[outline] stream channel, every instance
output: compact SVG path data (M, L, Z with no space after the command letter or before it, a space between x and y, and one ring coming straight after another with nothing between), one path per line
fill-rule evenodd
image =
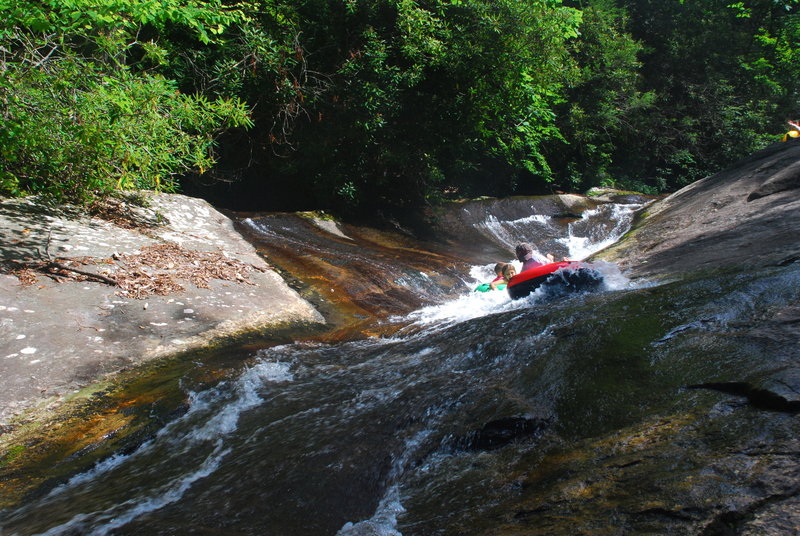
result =
M797 431L792 413L750 411L745 394L729 395L694 385L767 377L780 358L768 344L737 336L758 327L764 312L798 300L800 274L795 266L698 276L670 282L629 281L613 264L595 262L606 281L598 292L561 295L556 287L540 289L524 300L511 301L504 292L472 293L475 284L491 279L494 260L510 261L514 242L528 240L557 255L583 259L623 236L641 205L607 203L562 223L536 214L486 215L469 226L487 247L470 255L483 263L458 263L439 254L419 253L418 264L437 258L438 268L427 273L410 262L390 264L403 248L383 246L370 256L365 245L331 222L312 236L301 223L288 217L250 217L241 223L267 251L311 251L315 262L350 266L375 265L366 278L382 277L394 284L382 294L406 304L405 310L382 307L386 313L356 335L334 340L312 339L254 349L237 375L199 388L185 387L186 410L131 451L117 453L13 509L0 512L0 535L93 535L116 534L304 535L563 534L693 533L692 519L656 513L701 508L708 496L718 501L744 492L710 470L744 442L742 431L764 443ZM373 319L378 293L351 283L355 315ZM702 497L686 492L688 478L704 490ZM328 292L343 291L331 283Z

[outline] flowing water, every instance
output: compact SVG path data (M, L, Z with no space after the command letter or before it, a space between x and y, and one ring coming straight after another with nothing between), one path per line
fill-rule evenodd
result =
M334 343L306 341L257 350L241 375L188 395L188 410L132 452L114 455L18 508L0 513L0 535L93 535L114 534L383 535L480 534L530 515L531 488L545 489L559 479L536 474L559 465L552 460L590 438L603 437L660 415L671 415L680 407L704 403L706 392L682 389L705 378L702 373L674 360L689 359L702 347L705 373L720 373L735 360L752 359L753 347L743 350L719 334L766 309L796 300L799 271L781 267L761 274L734 274L662 285L632 284L612 265L596 265L606 276L604 289L594 293L563 296L554 288L542 288L524 300L510 301L504 293L470 293L472 286L491 277L491 261L462 272L460 292L446 294L431 290L418 310L384 319L398 328L391 335ZM490 217L473 228L504 251L521 239L535 240L541 249L581 258L617 239L629 228L635 205L602 205L578 220L557 223L532 215L505 220ZM311 247L267 219L254 218L244 223L262 234L262 241L296 240L292 248ZM393 275L409 290L429 288L425 274L404 266ZM345 235L313 245L317 259L335 255L336 240L349 241L347 229L336 229ZM349 256L362 255L354 245Z

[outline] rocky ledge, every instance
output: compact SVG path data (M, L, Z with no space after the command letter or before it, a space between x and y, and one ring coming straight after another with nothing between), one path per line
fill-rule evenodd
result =
M595 257L616 263L634 278L666 279L698 270L723 269L727 266L753 266L784 265L800 260L800 196L800 141L774 144L749 156L726 170L693 183L648 208L630 233L615 245L602 251Z
M285 283L235 230L232 221L202 200L171 194L137 195L136 199L116 202L95 209L93 217L67 207L50 207L29 199L0 201L0 379L0 435L12 418L33 407L56 403L68 395L127 367L153 359L178 354L249 333L298 325L324 322L322 316Z

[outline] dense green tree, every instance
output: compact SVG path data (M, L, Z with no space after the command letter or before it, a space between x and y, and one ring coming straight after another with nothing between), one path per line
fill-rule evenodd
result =
M648 153L632 153L626 149L643 137L648 115L654 112L655 93L642 90L641 61L643 46L628 33L628 17L625 10L615 5L614 0L594 0L586 3L580 3L583 15L579 38L571 41L571 52L578 66L578 74L566 92L564 102L557 107L557 124L563 135L563 141L548 144L546 154L557 173L557 181L564 189L578 190L600 185L616 185L629 169L641 168ZM642 188L641 184L628 180L625 186Z
M778 137L786 120L798 114L800 0L363 0L45 0L35 2L0 0L0 195L42 193L58 199L86 200L119 188L187 189L230 204L253 209L328 208L343 214L394 217L450 196L505 195L556 188L579 190L603 183L655 192L673 189L714 171Z
M639 173L643 181L660 189L674 189L715 171L775 139L785 120L798 112L797 86L800 81L797 59L797 1L759 0L733 3L728 0L619 0L629 10L632 35L646 45L642 60L643 89L656 94L657 101L648 121L643 121L641 143L626 147L633 152L647 151L648 161L627 167L627 174Z
M194 2L190 0L155 0L144 3L116 0L45 0L38 2L1 1L0 8L0 114L4 125L0 132L0 194L13 195L36 193L58 200L86 202L115 190L141 188L174 190L177 176L192 168L207 169L213 164L214 135L224 127L249 123L245 106L235 98L208 99L203 96L178 93L175 82L146 66L158 64L163 51L154 40L141 41L143 33L157 34L168 26L182 27L188 38L208 44L229 25L242 18L241 12L224 9L219 2Z
M566 42L576 36L581 13L554 0L344 0L332 1L306 0L293 3L298 55L302 55L304 73L315 73L315 78L297 77L297 90L303 94L292 128L281 130L286 136L270 136L270 144L257 155L258 168L266 173L250 181L263 181L273 199L283 191L292 191L295 203L356 213L396 212L430 203L447 191L468 195L510 193L550 179L553 173L541 149L547 139L559 136L552 105L561 99L560 89L573 70ZM260 136L272 131L266 115L254 130ZM254 94L257 110L263 98Z
M562 87L577 74L567 48L568 41L576 37L581 13L555 2L508 1L477 3L455 7L450 17L452 32L449 56L431 79L438 85L427 88L430 110L425 113L426 127L438 134L443 151L440 166L452 189L461 188L464 194L507 195L514 192L534 190L553 178L553 169L543 153L543 146L549 140L562 138L555 124L554 106L563 100ZM440 117L448 119L442 125Z
M275 135L272 110L264 116L255 135L270 135L256 166L268 197L283 206L332 208L349 213L420 206L446 195L503 195L532 192L547 186L578 190L604 183L653 192L673 189L712 172L772 140L782 121L797 107L796 1L732 3L721 0L598 0L569 2L525 1L307 0L293 3L292 20L298 64L287 70L300 97L291 102L294 115L284 114L280 132ZM255 95L258 109L274 110ZM291 192L292 199L280 198L280 192Z

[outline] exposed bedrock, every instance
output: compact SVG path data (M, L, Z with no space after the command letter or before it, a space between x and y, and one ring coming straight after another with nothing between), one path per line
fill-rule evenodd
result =
M148 194L144 203L122 207L114 217L88 216L67 207L53 208L29 199L0 201L0 311L0 425L29 407L71 394L113 372L157 358L176 355L253 332L324 322L322 316L283 281L246 240L234 230L232 221L204 201L180 195ZM85 275L96 274L106 281Z
M619 243L598 254L597 258L616 262L635 277L664 278L701 269L713 269L731 267L757 267L785 264L800 257L800 142L787 142L772 145L735 164L731 168L696 182L648 207L632 231Z

